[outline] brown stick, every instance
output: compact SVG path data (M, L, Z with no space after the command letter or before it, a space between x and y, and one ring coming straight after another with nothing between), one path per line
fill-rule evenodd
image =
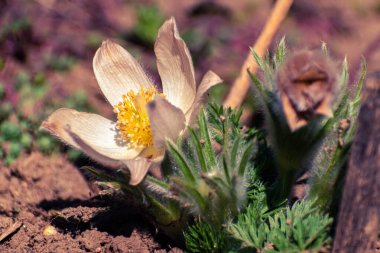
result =
M261 57L263 57L280 25L286 16L290 7L294 0L278 0L272 10L271 14L264 27L259 37L253 47L253 50ZM251 73L255 73L257 69L257 65L251 53L249 53L240 71L240 74L233 84L227 97L224 103L224 106L233 108L241 105L247 92L249 88L250 80L247 71L248 68Z
M375 252L377 239L380 231L380 126L380 72L377 73L367 80L365 89L363 94L362 103L358 120L358 129L353 144L347 172L335 237L333 249L334 253L350 252L355 253Z
M11 235L17 232L19 229L23 224L22 222L17 221L8 228L1 234L0 239L0 243L4 241L6 239Z

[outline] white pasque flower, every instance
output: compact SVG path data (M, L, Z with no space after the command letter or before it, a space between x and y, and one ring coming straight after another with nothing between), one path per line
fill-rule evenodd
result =
M207 72L198 86L196 87L192 60L185 42L180 38L174 18L165 22L159 31L154 48L157 58L157 65L162 83L163 93L158 92L137 61L125 50L117 44L106 40L97 51L93 60L94 73L101 90L117 114L117 123L96 114L81 112L65 108L58 109L47 120L43 122L41 127L55 135L66 143L82 151L92 158L108 166L115 166L126 165L131 173L130 185L137 185L142 181L149 168L163 159L166 146L166 139L175 140L183 131L186 125L192 125L199 112L203 96L209 88L222 81L212 70Z

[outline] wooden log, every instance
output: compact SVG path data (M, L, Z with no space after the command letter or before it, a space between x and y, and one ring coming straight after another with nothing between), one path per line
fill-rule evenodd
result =
M376 244L380 230L380 72L377 72L368 77L365 86L362 99L362 103L358 119L358 127L351 151L340 208L338 220L333 247L333 253L356 253L375 252Z

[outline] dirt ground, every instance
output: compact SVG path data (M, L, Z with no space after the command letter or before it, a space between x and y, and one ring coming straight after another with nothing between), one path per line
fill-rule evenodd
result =
M0 75L0 80L11 92L14 78L21 71L32 73L44 71L52 88L48 95L52 100L64 97L76 90L81 89L86 91L91 105L98 113L110 118L115 117L98 88L91 69L92 56L99 45L88 40L96 35L99 39L112 38L130 50L150 72L153 78L158 79L152 45L134 40L130 32L136 24L136 9L138 4L155 4L164 17L175 16L181 32L191 32L188 43L193 56L198 80L209 68L218 73L229 85L237 74L248 50L259 34L271 7L272 1L250 1L236 0L204 1L190 0L124 1L120 0L102 1L98 0L72 1L39 0L34 1L10 0L0 2L0 28L26 16L32 25L20 34L4 37L0 34L0 54L6 65ZM74 165L61 155L44 156L37 152L24 153L17 161L7 167L0 161L0 252L160 252L183 252L162 235L120 196L101 196L96 186L84 176L78 165ZM376 0L361 1L357 0L341 1L307 1L297 0L275 39L277 43L285 34L290 50L306 47L319 47L322 40L328 44L332 56L341 59L347 55L351 73L351 81L355 79L362 55L367 60L369 72L380 68L380 6ZM65 71L52 71L43 60L52 55L68 55L75 58L75 63ZM18 100L16 94L7 94L6 99L10 101ZM40 108L30 108L31 114L36 110Z
M183 252L178 249L172 247L162 235L157 234L154 227L146 222L143 218L124 201L116 196L106 196L96 195L80 172L64 159L57 157L44 157L38 153L35 153L22 157L10 167L1 167L0 182L0 229L3 233L15 223L19 225L13 228L12 233L0 243L0 252Z

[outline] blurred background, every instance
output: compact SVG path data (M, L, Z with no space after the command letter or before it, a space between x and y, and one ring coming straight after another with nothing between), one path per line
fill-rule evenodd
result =
M59 146L46 134L37 131L42 120L54 110L60 107L68 107L83 111L95 111L109 118L113 118L112 109L105 100L98 87L92 71L92 59L96 50L104 39L110 39L119 43L136 57L156 83L160 85L153 49L156 34L163 21L172 16L176 18L180 33L188 45L193 58L197 80L210 68L221 76L225 83L211 90L210 99L214 101L222 101L228 91L230 85L237 76L249 50L258 36L275 1L261 0L224 0L212 1L190 0L107 0L0 0L0 157L10 164L23 150L27 152L37 149L45 153L52 153L59 147L71 159L76 160L79 155L76 151ZM352 81L356 78L362 56L367 60L369 71L377 69L380 64L380 0L314 1L296 0L272 44L273 49L284 35L290 51L320 47L322 41L326 42L332 55L339 65L346 54ZM246 103L247 109L252 104L249 95Z

